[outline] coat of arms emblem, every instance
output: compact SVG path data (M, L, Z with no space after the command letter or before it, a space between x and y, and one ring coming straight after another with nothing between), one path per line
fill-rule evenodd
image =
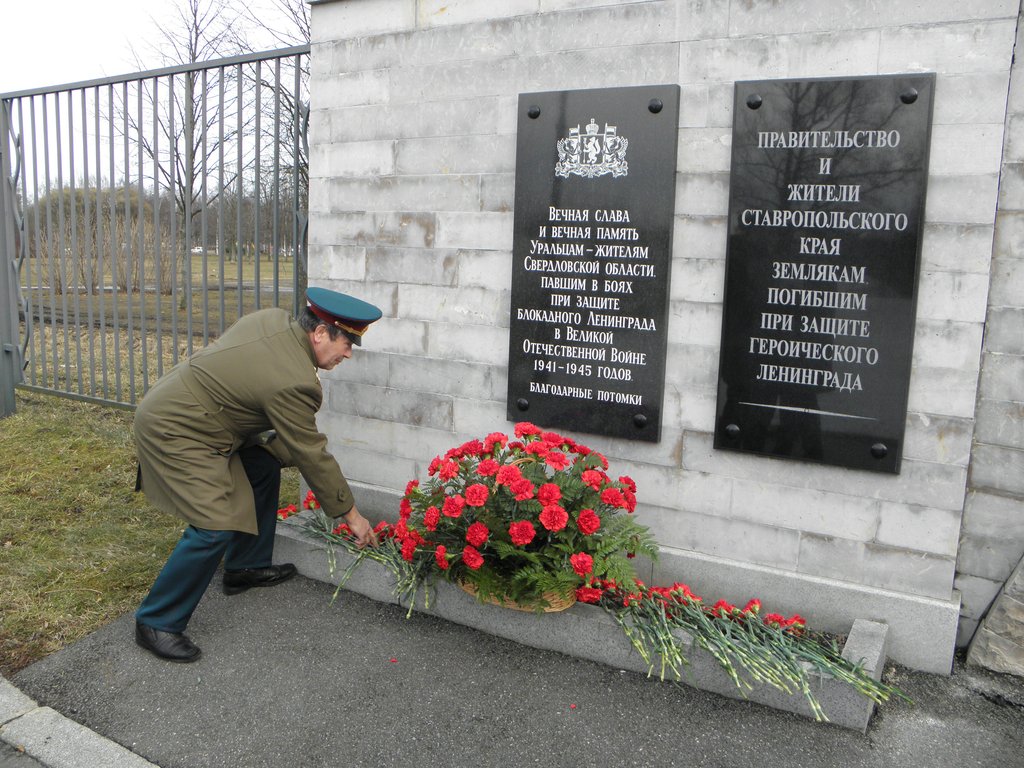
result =
M613 177L625 176L628 172L628 166L625 157L629 139L618 135L617 127L606 124L603 132L599 132L599 125L592 118L582 134L579 125L570 129L567 137L559 139L557 143L558 162L555 167L555 175L566 178L573 174L586 178L592 178L611 173Z

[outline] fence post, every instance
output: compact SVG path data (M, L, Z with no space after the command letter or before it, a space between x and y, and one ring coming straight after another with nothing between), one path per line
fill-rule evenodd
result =
M11 102L0 102L0 303L0 380L0 418L13 414L15 410L15 386L23 379L20 359L18 311L19 303L17 260L15 237L16 207L17 203L13 182L10 143L11 136L8 109Z

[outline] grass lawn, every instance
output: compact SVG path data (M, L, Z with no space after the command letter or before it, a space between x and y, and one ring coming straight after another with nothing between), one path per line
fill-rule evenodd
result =
M137 607L179 537L185 522L149 506L143 495L134 493L135 463L131 432L132 412L18 390L16 414L0 421L0 596L0 673L8 676ZM282 478L282 499L288 504L298 500L298 473L287 469Z

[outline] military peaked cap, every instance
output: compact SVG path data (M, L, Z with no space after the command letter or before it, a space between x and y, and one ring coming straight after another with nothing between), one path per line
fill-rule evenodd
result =
M382 316L382 311L374 305L339 292L319 287L309 287L306 294L310 310L320 319L326 323L342 330L354 344L361 345L361 338L369 326Z

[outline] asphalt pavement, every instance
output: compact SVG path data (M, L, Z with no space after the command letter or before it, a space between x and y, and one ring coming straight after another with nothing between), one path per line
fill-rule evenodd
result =
M126 616L13 676L7 698L20 696L37 708L0 726L0 768L126 768L150 764L165 768L317 768L331 766L674 766L898 766L1024 767L1024 680L958 666L949 678L892 667L887 673L916 703L890 702L879 708L865 734L548 651L540 651L449 622L342 591L332 604L333 586L299 576L286 584L227 597L216 579L193 618L188 632L204 653L194 665L162 662L133 644L133 617ZM81 746L89 738L104 742L106 752ZM18 729L38 717L39 726Z

